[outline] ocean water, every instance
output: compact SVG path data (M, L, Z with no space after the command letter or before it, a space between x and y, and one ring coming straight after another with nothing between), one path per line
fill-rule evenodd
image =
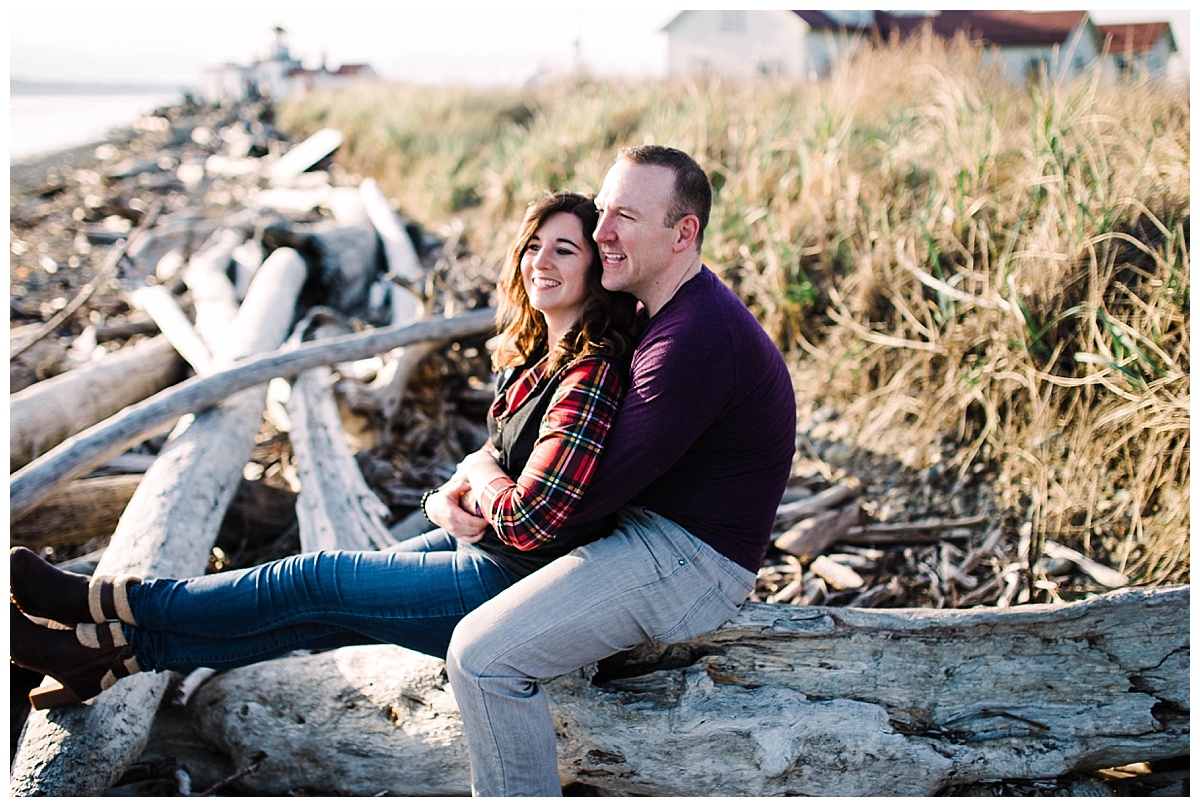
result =
M181 95L177 93L152 95L53 94L41 95L10 94L10 127L9 150L10 161L25 159L102 139L113 129L126 126L158 107L180 101Z

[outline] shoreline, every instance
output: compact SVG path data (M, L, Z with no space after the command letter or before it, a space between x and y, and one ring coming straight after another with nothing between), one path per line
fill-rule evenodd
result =
M10 159L10 170L9 175L10 195L15 196L28 193L45 183L51 172L56 169L65 168L72 170L87 167L100 161L95 152L98 148L108 145L120 147L132 138L132 129L119 127L107 136L84 143L26 157Z

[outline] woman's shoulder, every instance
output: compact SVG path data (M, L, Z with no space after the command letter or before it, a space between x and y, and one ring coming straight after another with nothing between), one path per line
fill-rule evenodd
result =
M623 363L628 363L625 357L608 355L596 353L590 353L577 356L564 363L559 372L577 374L600 374L611 368L619 369Z
M589 353L574 358L564 363L557 374L559 383L580 384L587 384L595 386L623 387L628 374L629 364L628 357Z

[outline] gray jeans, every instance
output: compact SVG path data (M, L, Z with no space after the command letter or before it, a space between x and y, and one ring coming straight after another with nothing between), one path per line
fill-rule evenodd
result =
M472 769L472 792L478 796L561 796L554 731L548 703L537 681L568 673L651 639L667 643L683 641L713 630L735 615L754 586L755 574L732 562L670 520L642 508L622 509L615 533L572 552L513 585L463 618L452 635L446 666L464 724Z

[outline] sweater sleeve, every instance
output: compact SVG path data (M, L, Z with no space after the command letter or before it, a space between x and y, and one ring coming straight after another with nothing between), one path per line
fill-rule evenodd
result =
M620 373L607 361L584 358L565 373L540 424L538 437L528 461L515 482L488 487L493 497L488 507L488 518L501 541L522 550L532 549L551 540L572 513L591 480L620 403L623 384Z
M618 510L675 465L719 416L736 381L735 363L719 324L693 316L691 310L683 309L668 321L658 323L643 339L634 355L630 386L608 440L604 456L587 496L574 513L572 522L596 518Z

